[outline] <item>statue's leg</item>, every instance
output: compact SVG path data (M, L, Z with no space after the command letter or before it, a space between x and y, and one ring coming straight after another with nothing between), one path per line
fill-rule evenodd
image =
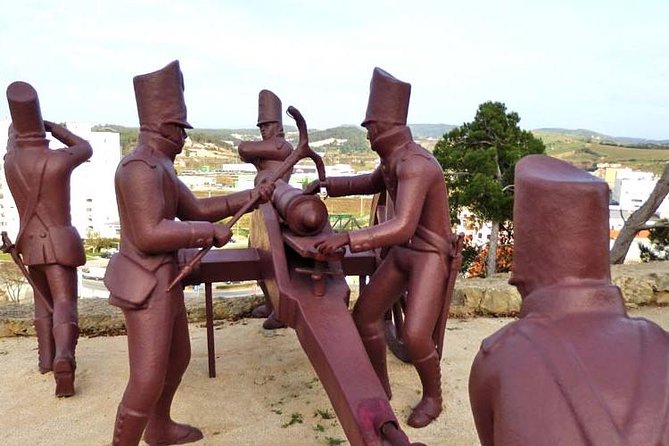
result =
M53 315L43 300L37 296L38 291L33 289L34 299L34 323L38 344L38 365L39 371L43 374L52 371L55 352L55 345L52 331L53 325L52 319ZM52 302L51 297L44 272L38 267L29 267L29 273L33 281L36 285L46 296L42 296Z
M423 394L421 400L413 409L408 421L409 425L417 428L426 426L440 414L442 410L441 378L439 357L432 336L433 331L442 309L443 301L443 290L447 276L444 264L439 254L414 251L409 255L405 257L406 265L411 268L408 291L403 338L412 362L419 376L423 389Z
M399 297L405 282L404 274L396 267L395 251L391 250L386 258L372 276L369 282L363 290L353 309L353 318L373 367L390 400L392 394L387 371L386 356L386 343L383 325L383 318L385 313Z
M124 310L127 332L129 360L129 379L119 408L114 431L113 446L134 446L138 445L150 415L160 398L165 384L173 341L173 331L175 324L174 304L170 301L174 296L165 292L169 279L170 268L166 264L156 272L158 283L149 299L147 307L139 310Z
M77 281L76 268L54 264L43 266L51 295L53 299L53 326L52 330L55 344L55 352L53 364L53 368L56 385L55 395L59 397L67 397L75 394L74 384L76 364L75 353L79 333L78 324L77 299Z
M203 438L202 431L190 425L177 423L172 420L170 414L173 398L190 361L191 352L186 311L183 302L183 293L177 289L175 295L171 296L170 300L176 311L167 373L161 394L149 417L145 432L144 439L149 445L183 444L197 441Z

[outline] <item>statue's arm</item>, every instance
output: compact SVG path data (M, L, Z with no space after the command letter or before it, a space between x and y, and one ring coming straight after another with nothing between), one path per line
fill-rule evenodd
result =
M163 180L160 170L151 167L139 160L125 165L118 171L116 180L117 191L129 217L129 229L133 234L134 243L139 249L148 254L154 254L172 252L182 248L212 246L214 233L214 224L203 221L175 221L171 219L165 218L167 205L163 188Z
M240 143L238 149L240 157L244 162L251 163L257 160L266 160L283 161L289 156L293 149L289 143L282 139L273 138L265 141L245 141Z
M351 251L356 252L369 250L374 248L405 244L414 235L424 207L427 192L433 181L430 172L424 169L421 162L417 160L413 162L404 162L397 170L397 192L394 204L395 215L384 223L367 228L353 231L349 233Z
M334 177L328 178L325 182L325 186L329 196L335 197L351 195L368 194L373 194L381 192L384 188L383 178L379 167L376 170L369 174L341 177Z
M179 203L177 215L181 220L199 220L215 222L233 215L249 200L252 198L251 190L246 190L223 196L197 199L183 182L179 181Z
M67 153L72 157L70 161L72 165L77 166L90 158L93 152L90 143L86 140L73 133L63 126L44 120L45 129L51 133L53 137L67 146L68 147L62 150Z
M491 384L493 380L490 374L490 367L489 362L490 358L486 358L487 354L480 350L473 363L470 374L469 381L469 392L470 402L478 435L482 446L494 446L494 415L492 403L495 394Z

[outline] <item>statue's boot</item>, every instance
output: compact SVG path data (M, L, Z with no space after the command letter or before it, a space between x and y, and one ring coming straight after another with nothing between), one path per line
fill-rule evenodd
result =
M272 311L267 318L263 323L263 328L267 330L273 330L281 328L285 328L286 326L285 324L276 318L276 315L274 311Z
M75 394L74 384L76 364L75 359L75 350L79 332L77 324L70 322L56 325L52 328L56 349L53 365L53 369L56 386L55 395L58 397L68 397Z
M251 316L254 318L268 318L272 311L271 307L268 304L264 303L255 307L251 312Z
M38 367L41 375L53 370L53 364L55 353L55 344L52 329L52 322L51 317L47 317L43 318L38 318L34 320L34 325L37 337L38 345Z
M442 399L441 384L440 361L436 350L422 360L414 361L413 364L418 372L423 389L423 395L421 400L413 409L408 419L409 426L416 428L425 427L438 417L442 410Z
M135 446L139 445L140 440L148 419L148 416L139 412L130 409L120 404L118 407L113 436L112 446Z
M150 446L174 445L183 444L194 442L203 438L202 432L195 427L185 424L176 423L171 419L170 414L171 405L179 383L174 384L172 383L166 383L163 388L163 391L150 416L149 417L144 436L144 441Z
M389 400L392 398L392 393L387 370L386 355L386 343L384 337L381 335L374 335L369 337L362 337L363 344L374 369L377 376Z

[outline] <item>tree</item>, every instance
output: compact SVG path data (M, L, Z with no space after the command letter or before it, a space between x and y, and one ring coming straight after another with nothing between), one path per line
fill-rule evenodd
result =
M640 243L639 242L640 255L641 261L646 262L660 260L669 260L669 221L665 220L660 220L659 224L649 230L649 239L651 246L647 247Z
M493 223L486 269L486 276L496 273L496 257L499 234L499 223L512 219L513 207L513 186L515 165L524 155L545 153L545 147L542 141L532 135L529 131L521 130L518 125L520 118L516 112L507 112L505 104L498 102L486 102L479 106L474 120L450 131L436 144L434 154L444 170L449 187L449 202L452 220L457 222L457 215L462 208L467 207L479 220Z
M0 262L0 284L6 293L9 301L19 303L22 289L28 283L18 267L12 262L2 261L4 262Z
M646 202L628 218L615 241L610 254L610 262L613 264L622 264L631 245L634 238L639 231L652 228L647 226L647 222L657 209L669 193L669 163L667 163L661 176Z

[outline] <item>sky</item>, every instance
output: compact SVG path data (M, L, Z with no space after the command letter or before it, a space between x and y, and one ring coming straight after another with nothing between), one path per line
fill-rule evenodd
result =
M441 123L457 125L473 120L478 105L489 100L505 102L508 110L519 113L524 130L549 127L584 128L610 135L669 140L669 0L469 0L385 0L273 0L191 0L187 1L131 0L97 1L93 0L55 1L5 1L0 11L0 40L3 48L0 63L0 83L4 88L15 79L30 82L38 91L44 119L138 126L131 77L159 69L177 58L184 73L189 122L197 128L236 128L256 125L258 91L264 88L274 91L284 103L299 108L311 129L361 123L365 114L372 71L377 65L412 86L408 123ZM0 102L0 119L10 117L5 99Z

